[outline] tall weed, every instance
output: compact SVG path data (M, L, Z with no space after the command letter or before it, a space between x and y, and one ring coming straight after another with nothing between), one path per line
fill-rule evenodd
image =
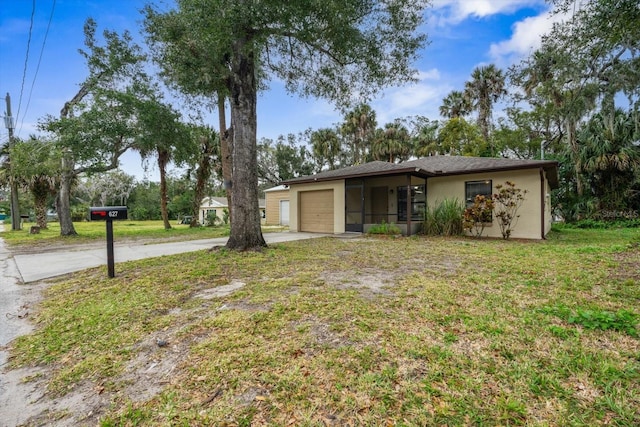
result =
M463 217L464 207L462 203L457 199L446 199L432 208L428 206L425 211L425 216L423 230L426 235L445 235L449 236L456 235L461 235L464 233L463 226Z

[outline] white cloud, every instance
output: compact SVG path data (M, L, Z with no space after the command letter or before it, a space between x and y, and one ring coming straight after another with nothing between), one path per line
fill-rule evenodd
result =
M431 21L439 26L446 25L457 24L470 17L482 18L500 13L512 13L517 10L527 6L538 6L545 3L543 0L434 0Z
M554 23L559 22L568 16L561 14L551 14L549 10L539 15L526 18L523 20L515 23L512 27L512 35L510 39L491 44L489 54L493 61L500 66L508 66L516 62L531 53L540 46L542 35L549 33Z
M418 76L419 81L412 85L388 89L383 95L371 104L377 114L378 125L382 126L386 123L391 122L397 118L403 118L408 116L421 115L429 117L438 117L438 109L442 99L451 89L450 85L440 83L440 72L436 68L424 71L419 71Z

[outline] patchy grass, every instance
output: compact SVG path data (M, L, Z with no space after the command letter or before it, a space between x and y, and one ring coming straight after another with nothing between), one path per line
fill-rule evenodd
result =
M73 222L78 236L60 236L60 224L56 222L50 222L47 229L43 229L37 234L30 234L31 223L24 223L22 229L18 231L13 231L5 225L5 230L2 234L2 238L11 246L23 246L61 243L62 244L75 244L101 240L105 239L106 227L104 221L87 221L83 222ZM165 230L162 221L140 221L127 220L123 221L113 221L114 236L132 239L166 239L179 238L183 240L228 236L230 227L198 227L192 228L184 224L171 223L172 229Z
M21 231L12 231L6 223L1 235L5 242L10 245L12 249L25 250L32 249L41 249L52 246L60 246L80 244L103 241L106 234L106 226L104 221L93 221L89 222L75 222L74 227L79 235L73 236L60 236L60 226L58 222L50 222L47 229L43 229L37 234L29 234L32 223L25 223ZM171 223L172 229L165 230L162 221L127 221L113 221L114 238L120 240L140 240L162 242L176 240L187 240L225 237L229 235L229 226L209 227L198 227L192 228L184 224ZM281 232L287 228L270 226L263 228L263 232Z
M640 425L640 342L637 335L640 300L640 249L637 244L640 229L588 230L561 229L542 242L438 238L364 239L346 240L328 238L274 245L260 253L199 252L121 264L118 278L106 279L102 269L92 269L50 286L37 317L37 331L13 342L11 366L47 366L45 379L50 395L61 396L81 391L104 396L103 406L94 410L103 426L130 425L337 425ZM590 327L593 318L606 327Z

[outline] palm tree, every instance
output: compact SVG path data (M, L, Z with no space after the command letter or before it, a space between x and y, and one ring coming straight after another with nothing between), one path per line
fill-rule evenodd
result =
M46 215L48 199L56 194L60 179L61 151L51 142L38 139L32 136L29 141L17 141L10 149L12 165L11 173L20 186L31 193L33 197L37 226L43 229L47 229L47 219Z
M375 111L367 104L361 104L346 115L345 120L342 126L341 131L345 136L351 139L353 155L353 164L358 164L362 162L366 156L367 145L369 144L377 126Z
M376 160L384 160L393 163L397 160L406 160L411 153L411 139L408 131L406 127L398 123L387 123L384 129L378 129L375 136L372 141L371 148L371 156Z
M171 229L168 214L168 203L166 173L169 163L175 159L182 160L189 158L189 154L180 153L186 151L192 153L194 139L187 134L186 127L179 122L180 115L173 108L161 102L153 96L149 99L140 101L138 107L138 117L140 129L135 146L143 158L155 155L160 175L161 213L165 229Z
M327 163L330 171L336 169L338 165L338 160L341 150L341 142L337 133L334 129L328 128L324 128L313 132L311 135L311 142L313 155L317 166L317 172L320 172Z
M442 104L439 109L441 116L451 119L465 116L470 112L471 107L468 100L465 96L464 92L454 90L451 92L443 99Z
M222 140L219 135L213 128L191 126L190 138L197 144L198 148L196 158L192 161L196 180L194 190L194 196L191 207L192 219L190 224L190 228L198 227L198 220L201 203L205 196L206 186L214 168L212 164L216 158L220 160ZM223 169L222 159L217 166L219 170ZM224 180L224 171L222 174Z
M477 123L486 142L490 144L490 133L493 104L506 94L505 83L505 78L502 71L493 64L485 66L481 66L474 69L471 76L472 79L465 84L465 96L468 100L472 108L478 112ZM490 154L494 154L492 146Z
M593 116L585 126L578 131L579 157L575 161L579 170L583 171L586 181L590 181L593 194L599 200L601 209L626 209L632 201L629 193L636 175L640 169L640 147L634 144L639 137L632 115L627 113L620 109L616 109L613 114L599 113Z
M427 121L418 128L417 133L414 137L414 146L416 151L415 154L420 157L423 157L438 154L438 135L440 124L438 121Z

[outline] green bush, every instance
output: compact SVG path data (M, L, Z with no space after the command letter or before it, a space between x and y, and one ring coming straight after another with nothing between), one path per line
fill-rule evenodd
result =
M386 235L397 235L402 233L399 227L393 223L381 222L383 223L372 225L369 229L367 233L369 234Z
M492 222L492 218L494 207L493 199L491 197L487 197L483 195L475 195L474 204L470 207L465 209L463 216L463 228L471 233L476 237L480 237L482 234L486 225Z
M463 224L463 216L465 208L462 203L457 199L446 199L431 209L428 205L425 211L425 216L423 228L423 233L427 235L444 235L448 236L457 235L461 235L464 233Z

